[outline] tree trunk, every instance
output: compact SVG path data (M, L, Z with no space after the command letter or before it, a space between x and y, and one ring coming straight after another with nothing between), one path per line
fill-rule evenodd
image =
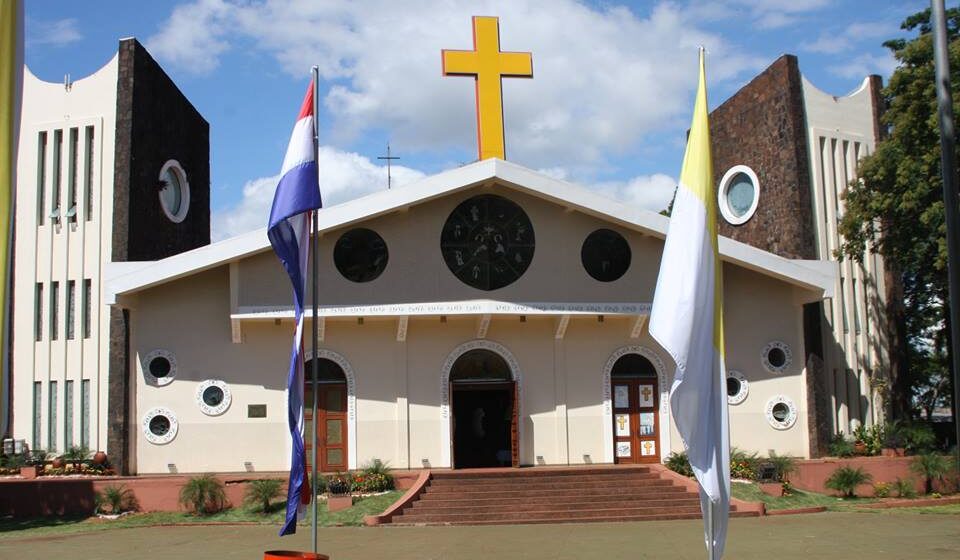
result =
M892 419L900 419L909 420L911 415L911 390L913 385L910 373L907 345L906 309L904 303L904 292L900 272L891 259L885 259L884 278L886 290L886 333L888 338L889 380L888 416Z

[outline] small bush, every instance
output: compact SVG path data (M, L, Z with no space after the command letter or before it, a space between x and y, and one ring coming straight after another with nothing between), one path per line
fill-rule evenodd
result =
M946 481L947 476L953 468L953 462L951 457L946 456L935 453L926 453L915 456L911 463L910 468L912 472L924 477L925 483L925 491L928 495L933 492L933 481L936 480L942 483Z
M797 467L795 458L787 455L777 455L774 450L769 450L769 458L765 461L773 466L775 480L781 482L787 482L791 473L795 472Z
M751 454L734 447L730 451L730 474L731 478L752 480L756 480L761 461L756 452Z
M860 485L872 482L872 475L864 471L862 467L852 468L847 466L843 466L836 469L825 482L825 486L830 489L840 492L846 497L855 497L856 487Z
M834 435L828 447L828 455L835 457L850 457L854 455L854 446L852 442L844 436L842 432Z
M887 498L890 494L892 485L888 482L878 482L873 485L874 496L878 498Z
M930 452L935 447L936 437L932 429L929 425L924 423L914 422L915 423L904 425L901 429L901 433L906 453L912 455Z
M244 503L264 513L268 513L271 508L270 502L281 494L283 489L284 481L279 479L260 479L250 481L246 488L244 498Z
M361 470L362 474L367 475L379 474L384 475L390 475L391 469L389 466L389 462L385 462L378 458L375 458L363 466Z
M916 493L914 489L914 484L912 479L903 479L898 477L893 484L893 488L898 497L903 498L911 499L916 497Z
M379 473L366 474L362 473L357 473L352 477L351 484L351 491L367 493L381 492L393 489L394 483L392 476Z
M179 498L180 504L199 515L208 515L222 510L225 506L226 498L223 484L211 474L202 474L189 479L181 490Z
M61 457L63 460L72 465L74 472L80 472L83 462L87 460L91 454L90 449L84 446L71 446Z
M95 508L98 513L108 513L105 508L109 508L109 513L114 515L122 513L126 511L135 511L137 508L136 498L131 490L122 485L111 485L106 487L95 495Z
M671 470L683 476L692 477L694 474L690 466L687 454L684 452L674 452L669 455L665 464Z
M329 494L334 495L339 495L350 494L352 486L351 476L345 476L340 473L336 473L327 477L326 482L326 487Z

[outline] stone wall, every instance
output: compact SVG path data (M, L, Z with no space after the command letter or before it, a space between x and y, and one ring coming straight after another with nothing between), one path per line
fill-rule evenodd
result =
M755 171L760 183L759 203L755 215L744 224L735 227L718 216L720 234L788 258L816 259L812 221L808 148L800 74L796 56L785 54L710 114L714 176L717 186L727 170L738 164L747 165Z

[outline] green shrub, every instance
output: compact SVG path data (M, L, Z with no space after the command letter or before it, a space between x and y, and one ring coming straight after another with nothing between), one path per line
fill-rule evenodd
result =
M126 511L133 511L137 509L137 503L134 493L129 489L122 485L109 485L95 495L95 508L97 512L106 513L105 506L109 508L109 513L116 515Z
M898 497L910 499L916 497L916 493L914 489L914 484L912 479L903 479L898 477L893 484L893 487L896 492Z
M854 455L854 447L853 442L848 439L841 432L835 435L834 435L828 447L828 455L835 457L850 457Z
M373 458L372 460L364 465L361 470L362 474L367 475L379 474L384 475L390 475L391 469L388 462L383 461L378 458Z
M947 476L951 471L953 467L953 462L951 457L946 456L936 453L924 453L915 457L911 463L910 468L912 472L924 477L925 483L925 491L928 495L933 492L933 481L937 480L941 482L945 482Z
M860 485L872 482L872 475L864 471L862 467L852 468L848 466L841 466L835 470L825 482L825 486L830 489L840 492L846 497L855 497L856 487Z
M351 482L351 490L355 492L372 493L377 492L381 492L393 489L394 483L392 476L379 473L365 474L361 472L353 475Z
M873 485L874 496L880 498L887 498L890 494L892 485L888 482L878 482Z
M765 462L773 466L775 480L781 482L787 482L791 473L797 470L796 459L787 455L777 455L774 450L769 450L769 457Z
M88 459L91 454L90 449L84 446L71 446L61 457L68 463L72 465L75 472L79 472L81 469L82 463Z
M337 473L336 474L330 475L326 478L326 484L327 492L332 495L339 495L350 494L352 486L351 476Z
M672 452L668 457L665 464L671 470L683 476L692 477L694 474L690 466L687 454L684 452Z
M750 454L734 447L730 451L730 474L731 478L756 480L761 461L756 452Z
M203 474L190 478L181 489L179 497L180 504L199 515L205 515L215 513L224 509L226 500L223 484L213 474Z
M906 453L911 455L920 454L932 451L935 446L936 441L936 437L931 427L927 424L918 422L905 425L901 428L901 434L903 438L903 442Z
M281 494L283 489L284 481L280 479L260 479L250 481L247 485L244 497L244 503L263 513L268 513L271 508L270 502Z

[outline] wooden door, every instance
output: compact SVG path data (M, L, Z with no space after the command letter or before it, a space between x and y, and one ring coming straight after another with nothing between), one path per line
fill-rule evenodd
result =
M659 462L659 429L658 406L659 395L656 378L641 378L619 379L612 379L613 406L614 454L615 462L622 464Z
M520 420L519 413L519 385L515 380L513 383L512 397L511 442L511 461L512 467L516 468L520 466L519 451L519 424Z
M348 438L347 413L347 391L346 384L337 384L319 384L319 390L317 433L316 441L319 460L319 471L324 472L347 471L347 442ZM304 413L305 431L308 435L312 430L312 392L309 382L305 388L305 409ZM312 439L306 436L305 443L308 465L312 458Z

